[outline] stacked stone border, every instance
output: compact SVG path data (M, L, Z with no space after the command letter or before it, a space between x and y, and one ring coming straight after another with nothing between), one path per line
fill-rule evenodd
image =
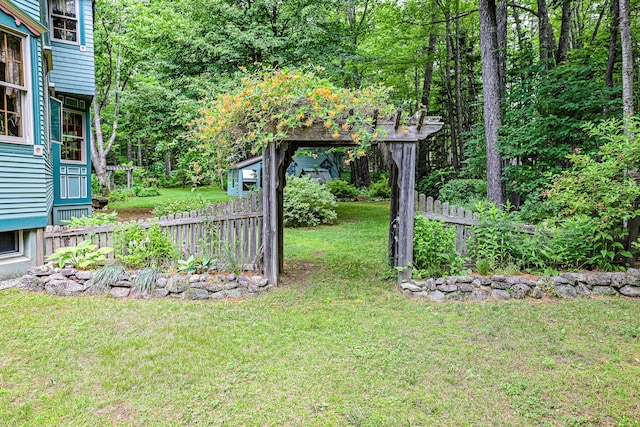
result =
M104 295L116 298L132 298L136 299L155 298L178 298L190 300L218 300L228 298L238 298L257 294L268 291L274 288L263 276L231 273L223 274L196 274L188 275L159 273L156 279L155 286L150 291L142 291L135 286L134 281L139 271L124 272L113 286L107 286L94 283L94 271L82 271L71 268L55 268L49 264L30 269L27 274L19 278L0 282L0 290L12 288L29 291L45 292L48 294L61 296Z
M433 301L454 300L475 300L480 301L489 299L500 300L549 297L570 298L581 296L601 295L608 296L640 297L640 269L628 269L628 272L603 272L563 273L558 276L548 277L541 277L535 280L519 276L494 275L490 277L478 276L452 276L445 278L431 278L427 280L414 280L399 284L403 294L410 297L425 297Z

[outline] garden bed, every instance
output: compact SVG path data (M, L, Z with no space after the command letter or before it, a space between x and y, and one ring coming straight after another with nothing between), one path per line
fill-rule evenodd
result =
M62 296L97 295L106 295L115 298L134 298L138 299L155 298L179 298L191 300L199 300L235 298L258 294L269 290L275 287L260 275L225 273L197 274L186 275L180 274L158 273L154 282L149 286L143 289L135 284L139 271L127 271L120 275L112 285L106 285L94 282L95 272L77 270L73 268L56 268L51 264L31 268L27 274L19 278L0 282L0 290L16 287L21 290L45 292L49 294Z
M563 273L557 276L547 277L541 277L536 280L528 277L496 275L490 277L480 276L452 276L444 278L431 278L427 280L414 280L399 285L404 295L412 297L426 297L433 301L454 300L486 300L490 298L500 300L549 297L568 298L596 295L635 297L640 297L640 269L629 268L627 272L603 272Z

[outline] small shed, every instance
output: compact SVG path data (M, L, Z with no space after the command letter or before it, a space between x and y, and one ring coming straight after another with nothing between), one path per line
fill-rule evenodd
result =
M308 171L315 170L327 170L331 178L325 180L328 181L339 178L340 172L340 168L339 166L342 159L342 155L337 153L331 152L327 153L326 149L320 148L322 149L316 149L315 153L311 155L305 154L299 155L295 155L292 160L286 171L288 175L300 176L306 174L311 174L314 178L318 179L318 176L314 176ZM304 153L310 150L306 148L302 148Z
M230 166L228 173L227 190L228 195L237 197L245 195L262 187L262 156L258 156L242 161Z
M307 168L302 170L299 176L307 175L316 180L321 184L325 184L328 182L333 180L329 170L322 168Z

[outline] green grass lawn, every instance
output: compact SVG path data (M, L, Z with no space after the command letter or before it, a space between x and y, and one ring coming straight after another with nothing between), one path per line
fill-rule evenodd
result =
M133 197L121 202L114 202L109 204L109 209L114 209L119 212L123 212L130 209L143 209L150 210L160 203L168 202L185 199L196 199L199 197L212 202L226 201L232 198L226 194L226 192L218 187L212 186L207 187L199 187L193 191L191 188L159 188L160 195L151 197Z
M93 425L420 426L636 426L640 425L640 301L618 298L467 303L451 302L437 304L401 296L393 283L377 280L375 274L385 270L388 205L383 203L340 203L338 224L310 229L286 229L285 238L286 273L278 290L254 298L216 303L167 300L142 301L101 298L67 298L12 291L0 292L0 425Z

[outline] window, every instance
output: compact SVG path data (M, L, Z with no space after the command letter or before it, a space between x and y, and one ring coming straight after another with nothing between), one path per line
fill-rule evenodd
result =
M79 39L78 36L78 28L79 28L77 7L78 0L51 0L49 4L50 8L51 26L53 30L52 35L52 40L62 41L77 44Z
M12 256L20 255L22 254L21 241L21 231L9 231L7 232L0 232L0 258L4 258Z
M23 38L0 29L0 138L12 142L18 142L24 139L24 110L23 105L26 98L27 87L25 80L25 68L23 60L24 55L23 48Z
M71 162L82 162L84 159L85 134L84 136L84 115L81 113L63 109L62 121L63 121L62 133L61 160Z

